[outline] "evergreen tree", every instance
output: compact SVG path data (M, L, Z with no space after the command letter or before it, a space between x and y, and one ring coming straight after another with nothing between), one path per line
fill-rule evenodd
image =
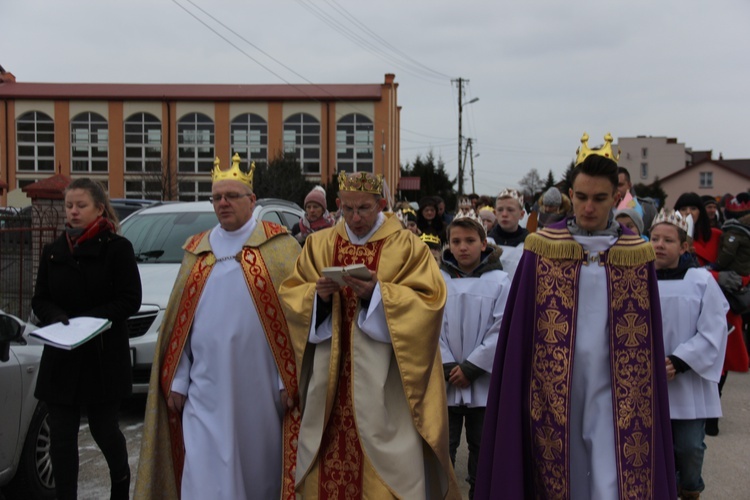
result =
M547 179L545 183L544 190L546 193L546 189L547 190L555 185L555 182L554 175L551 169L550 169L548 173Z
M301 167L293 153L280 153L270 163L257 163L254 175L254 192L258 198L272 197L292 201L302 206L305 197L315 185L306 179L302 172Z
M661 185L660 179L657 176L651 185L647 185L640 183L633 186L634 191L638 197L650 198L655 199L658 207L664 207L667 196Z
M431 151L424 158L419 155L417 155L413 163L401 167L401 175L407 177L420 177L420 188L419 192L409 191L405 192L402 197L414 202L426 196L440 196L445 202L448 208L455 206L456 200L456 196L453 186L457 181L457 179L451 179L445 169L445 165L442 159L438 158L437 161Z
M560 191L567 194L572 187L572 174L575 167L575 162L571 161L565 172L564 172L562 180L564 181L563 189Z

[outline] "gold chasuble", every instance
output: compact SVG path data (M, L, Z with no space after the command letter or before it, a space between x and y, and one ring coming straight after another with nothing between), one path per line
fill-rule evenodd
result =
M144 429L134 499L175 499L180 497L180 487L185 454L180 416L169 411L166 402L177 367L188 337L202 291L216 260L209 243L209 231L190 237L184 246L185 255L171 295L157 343L151 376L144 422ZM276 290L287 275L299 252L299 246L295 239L289 238L287 229L277 224L261 221L256 227L235 259L240 262L247 285L283 383L289 397L296 399L298 393L294 353L290 341L287 325ZM294 481L296 458L296 445L300 419L300 409L296 406L286 412L283 424L283 478L280 478L282 499L294 498Z
M460 498L448 451L447 405L442 366L438 345L446 288L437 266L426 245L403 227L392 214L385 214L386 220L365 245L355 245L349 241L343 220L331 229L314 233L309 236L292 274L279 289L290 330L299 378L302 415L298 445L296 488L302 498L358 499L363 498ZM357 318L367 306L347 286L332 297L332 338L316 344L308 343L316 298L316 283L324 267L349 265L360 262L377 273L383 310L391 343L376 341L359 328Z

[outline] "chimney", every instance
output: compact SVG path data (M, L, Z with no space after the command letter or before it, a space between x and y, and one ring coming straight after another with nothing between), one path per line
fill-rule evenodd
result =
M0 83L13 83L17 82L15 77L12 73L8 72L0 65Z

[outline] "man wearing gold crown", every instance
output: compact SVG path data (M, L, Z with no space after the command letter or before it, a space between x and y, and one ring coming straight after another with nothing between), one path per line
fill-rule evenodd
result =
M234 155L232 169L222 172L216 159L213 171L212 200L219 225L187 239L182 265L167 308L158 341L150 383L135 498L256 499L293 498L296 432L300 414L293 401L297 396L296 373L287 325L276 290L291 270L301 247L284 227L252 218L256 198L252 190L253 164L249 173L239 170L240 156Z
M448 430L445 389L438 345L446 288L437 266L428 249L414 234L404 229L394 214L384 214L383 177L366 173L340 174L337 204L344 219L328 230L310 235L291 276L282 285L280 291L292 337L299 376L302 417L298 442L297 491L304 499L327 498L406 498L411 499L460 498L448 453ZM361 280L345 275L346 287L322 276L324 267L345 266L361 262L370 270L371 280Z
M498 339L485 420L475 498L636 499L675 499L676 491L658 290L653 247L612 220L618 178L616 159L611 150L612 137L607 133L604 148L590 150L584 133L573 173L570 194L575 215L528 236L512 287Z

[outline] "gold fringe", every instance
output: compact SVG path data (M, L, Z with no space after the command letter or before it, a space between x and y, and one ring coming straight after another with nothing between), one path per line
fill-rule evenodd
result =
M583 247L572 238L566 229L567 237L549 232L545 230L528 235L524 243L524 249L532 252L542 257L553 259L582 260L584 255Z
M623 236L610 250L607 258L608 264L616 266L631 267L645 264L655 260L655 253L652 245L641 238L636 236Z

